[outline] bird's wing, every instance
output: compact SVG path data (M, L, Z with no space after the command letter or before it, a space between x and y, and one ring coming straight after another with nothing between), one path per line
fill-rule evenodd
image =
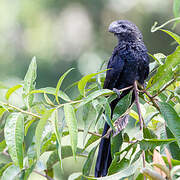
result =
M124 65L124 60L117 54L119 53L113 53L113 54L110 59L108 64L107 69L109 69L106 74L106 78L104 82L104 88L109 89L113 89L115 86L123 69Z
M145 57L144 55L144 75L145 79L148 77L149 73L149 57L147 53Z
M146 53L141 56L140 57L141 60L139 61L140 63L138 69L139 74L140 78L140 83L142 83L143 84L145 79L148 77L149 71L149 57L147 53Z

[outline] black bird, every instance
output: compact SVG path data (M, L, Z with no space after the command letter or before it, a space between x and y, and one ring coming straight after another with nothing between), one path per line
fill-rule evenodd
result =
M111 57L108 63L107 69L109 69L106 74L106 78L104 84L104 88L113 90L114 89L120 89L128 87L133 85L136 80L143 85L144 81L147 77L149 73L149 59L146 47L143 41L143 37L140 31L136 25L129 21L125 20L119 20L111 23L109 27L109 32L114 33L118 40L118 45L115 47ZM106 176L108 172L108 169L110 165L112 160L111 153L111 146L110 137L108 138L102 138L100 143L98 155L95 168L95 176L98 177ZM121 95L110 104L111 108L111 118L113 115L113 111L119 100L123 98L127 94L132 90L130 89L122 92ZM106 123L105 124L102 136L106 134L110 126ZM134 95L132 98L134 102Z

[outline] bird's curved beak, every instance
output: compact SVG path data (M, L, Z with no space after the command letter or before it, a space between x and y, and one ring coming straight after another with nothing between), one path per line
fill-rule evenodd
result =
M112 22L109 26L109 27L108 31L112 33L117 33L118 27L118 23L119 22L116 21Z

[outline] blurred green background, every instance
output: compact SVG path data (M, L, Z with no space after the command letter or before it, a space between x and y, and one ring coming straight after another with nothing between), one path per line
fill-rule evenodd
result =
M166 55L172 52L175 48L170 37L166 34L162 32L151 33L150 30L156 20L160 25L173 17L172 8L173 4L173 0L70 0L0 0L0 81L11 86L22 81L26 72L31 59L36 55L38 66L37 88L50 86L55 87L60 76L68 69L74 66L75 70L67 77L69 78L65 80L64 87L75 81L79 80L83 75L97 71L104 60L108 61L113 49L116 44L116 40L112 34L108 32L108 26L113 20L122 19L127 19L133 21L140 29L144 36L144 40L149 52L152 54L160 52ZM66 177L73 172L80 171L84 160L80 159L78 163L71 160L64 162L64 166ZM175 30L177 34L180 33L180 26L177 26ZM32 176L31 179L37 179L37 177Z
M122 19L128 19L134 22L139 27L143 34L145 43L150 53L154 53L161 52L167 54L173 51L174 47L169 45L170 39L167 35L161 32L151 33L150 28L157 20L160 24L173 17L172 8L173 0L82 0L22 0L0 0L0 81L12 82L16 80L22 80L24 76L30 61L33 56L37 56L38 72L37 87L55 86L61 74L71 67L76 68L67 84L80 78L82 75L97 71L100 65L104 60L108 60L115 45L116 41L112 34L108 32L108 26L113 20ZM180 28L176 27L176 32L180 32Z

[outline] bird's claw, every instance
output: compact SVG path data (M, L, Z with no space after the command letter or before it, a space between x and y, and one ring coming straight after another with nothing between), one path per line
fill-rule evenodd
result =
M113 90L117 95L119 99L121 95L121 94L119 90L115 88L113 88Z

